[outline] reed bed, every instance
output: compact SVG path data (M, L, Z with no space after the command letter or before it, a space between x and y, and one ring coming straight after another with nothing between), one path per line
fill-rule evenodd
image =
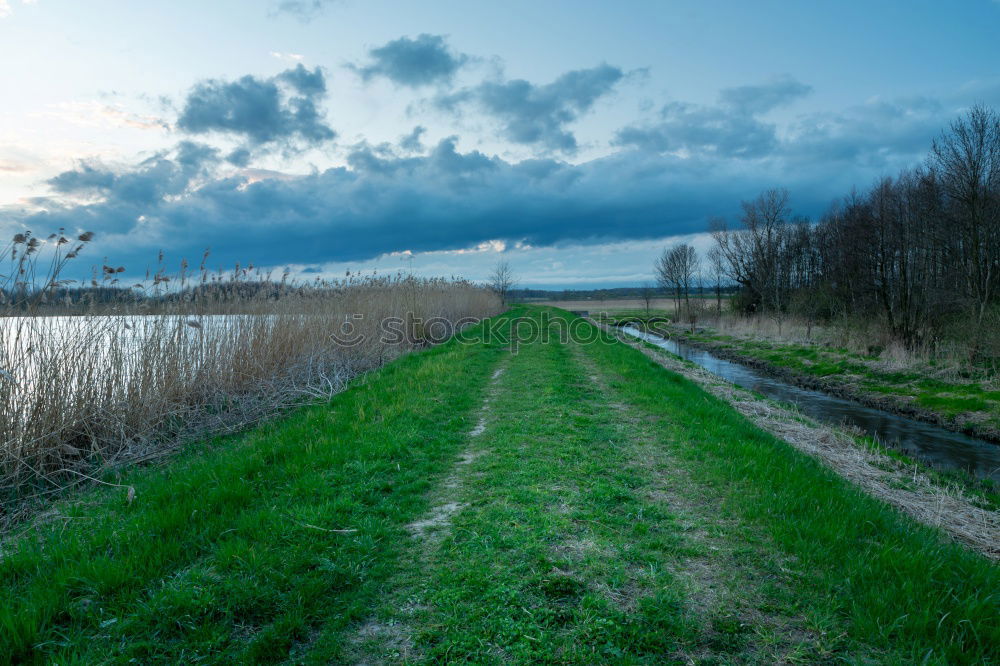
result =
M224 433L250 425L306 400L323 399L342 389L348 380L410 350L445 340L459 326L497 313L502 305L491 291L461 280L419 279L408 276L349 276L341 280L297 283L248 268L213 274L204 269L169 276L162 269L129 286L119 283L123 271L106 265L85 289L61 279L66 267L94 236L85 233L70 241L61 233L43 243L21 234L0 255L0 307L0 526L29 505L72 484L94 478L102 468L155 458L192 439Z

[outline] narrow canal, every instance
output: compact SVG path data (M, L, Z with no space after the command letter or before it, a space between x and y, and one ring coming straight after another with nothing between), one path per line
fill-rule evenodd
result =
M1000 481L1000 445L952 431L938 426L863 405L857 402L814 390L801 388L771 377L735 362L723 359L705 350L643 331L631 326L624 326L621 331L660 347L687 360L732 383L778 401L794 404L805 415L820 421L836 425L853 425L887 445L943 469L964 468L978 477Z

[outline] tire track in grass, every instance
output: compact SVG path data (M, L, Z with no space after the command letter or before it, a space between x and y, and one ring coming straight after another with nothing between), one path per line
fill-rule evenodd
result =
M650 359L638 355L626 344L591 346L587 353L613 378L613 390L644 416L661 419L660 441L677 461L677 467L720 506L720 516L734 518L764 538L765 552L786 553L799 581L783 605L803 617L806 626L823 640L824 653L810 656L809 660L877 661L881 663L995 663L998 652L997 575L990 562L865 493L814 458L769 434L729 405L685 379L683 369L667 373L660 367L670 360L649 353Z
M482 449L470 448L461 454L448 477L444 480L436 498L436 503L427 515L407 525L407 528L415 538L433 541L440 539L440 532L450 526L452 516L467 505L457 500L461 493L464 475L467 471L468 466L486 452ZM497 382L506 368L502 366L493 373L489 390L479 411L479 420L468 436L471 443L485 432L490 414L490 399L495 399Z
M506 356L492 375L486 394L478 411L478 421L468 434L469 445L459 456L448 475L432 494L431 509L419 519L410 523L405 527L416 543L412 559L418 563L426 561L430 552L436 548L449 529L454 515L469 505L461 500L464 481L471 464L489 452L476 444L489 425L492 415L491 404L497 397L499 380L505 371L510 359ZM412 631L404 617L418 610L414 604L403 604L400 609L402 617L395 615L389 618L371 617L360 626L352 640L346 656L346 662L360 664L382 663L388 660L408 662L418 658L420 652L415 644Z
M577 352L562 344L522 346L503 378L493 409L496 417L481 437L490 454L473 461L457 500L465 505L424 561L399 577L399 583L380 616L406 623L414 650L405 655L383 651L377 658L383 662L404 661L536 662L686 661L697 655L742 655L747 630L727 613L706 619L704 594L693 586L682 565L700 557L707 548L691 537L691 520L670 503L656 500L658 470L635 462L644 454L643 422L593 384ZM786 648L788 632L774 642Z
M399 577L397 588L379 615L389 621L406 622L417 646L408 656L384 651L372 661L389 662L411 660L526 661L537 657L547 641L539 635L548 625L569 622L589 582L579 572L592 560L616 562L618 553L605 550L604 524L593 511L581 512L588 489L581 473L559 473L568 452L549 446L565 429L558 419L537 417L561 416L575 421L570 427L577 446L590 443L593 404L586 402L587 384L577 372L567 372L562 362L546 362L546 372L537 373L538 350L532 347L520 349L501 378L493 408L496 419L482 434L479 445L491 452L473 462L462 488L463 511L454 515L453 527L410 570ZM565 409L562 390L572 390L571 410ZM591 460L587 470L597 473L599 465ZM503 618L510 611L518 617Z
M683 583L690 613L701 629L701 638L682 651L682 657L689 663L718 659L765 663L790 663L807 656L816 657L828 651L816 633L807 629L792 608L780 608L780 598L789 596L796 579L785 558L775 557L773 549L765 548L760 536L731 518L724 517L718 502L706 496L665 448L657 442L659 421L628 405L611 386L612 377L589 357L580 344L572 343L574 357L584 368L597 389L607 398L625 438L630 441L631 457L630 464L653 474L646 496L647 501L664 507L676 517L689 547L688 552L665 564ZM631 591L635 597L648 596L653 592L638 577Z
M797 528L795 517L747 512L741 496L779 495L761 470L736 482L714 471L734 467L738 475L748 463L745 443L759 436L741 418L677 376L668 374L621 345L582 348L554 342L525 344L511 357L490 401L491 419L467 433L477 449L489 452L459 465L461 483L444 481L433 504L456 502L462 509L449 513L447 528L411 540L413 556L398 567L372 617L393 629L386 635L362 635L362 651L350 653L355 662L584 663L647 663L918 662L930 652L917 652L912 641L870 631L858 622L877 615L878 608L858 614L853 607L879 603L853 589L851 598L839 598L839 591L864 571L845 574L821 561L817 572L815 552L791 549L780 530ZM822 497L830 505L857 511L853 496L836 488ZM856 543L853 536L826 533L810 547L822 549ZM791 463L812 474L812 462L789 450ZM899 557L927 555L901 541ZM784 446L768 438L761 446L784 455ZM715 461L718 450L731 451L732 460ZM808 502L814 498L811 489L795 489ZM825 517L827 503L809 510Z

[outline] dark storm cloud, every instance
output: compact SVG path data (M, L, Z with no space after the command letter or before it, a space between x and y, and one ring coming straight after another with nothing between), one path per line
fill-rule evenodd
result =
M155 205L161 201L164 196L183 193L191 179L181 164L164 157L157 157L143 162L135 169L127 172L117 173L92 164L83 164L78 170L62 173L48 181L55 191L65 194L81 194L101 196L111 201L139 206L148 205Z
M250 150L244 147L240 147L235 149L226 155L226 161L235 166L242 167L248 166L253 156Z
M656 152L671 152L683 150L693 154L710 155L725 157L753 158L769 155L777 144L775 127L754 117L719 107L709 107L678 103L671 103L662 108L660 122L646 126L630 126L619 131L615 141L617 145L629 145Z
M180 141L176 147L176 162L188 173L196 173L203 172L219 161L219 150L212 146L205 144L189 141Z
M610 92L625 75L620 68L603 64L593 68L567 72L549 84L537 85L521 79L500 82L486 81L477 86L439 97L437 103L439 107L454 111L467 104L472 104L502 122L502 135L509 140L517 143L541 146L548 149L571 153L577 150L576 138L566 127L592 107L597 100Z
M237 155L247 159L252 149L276 147L288 151L297 146L317 146L334 138L337 134L326 123L317 105L326 92L325 74L318 67L310 71L300 64L268 79L247 75L235 81L208 80L197 84L187 95L177 123L179 129L191 134L204 134L215 133L237 137L245 142L244 149Z
M819 163L863 170L875 168L888 173L920 161L929 149L931 139L947 126L959 110L937 100L921 97L874 101L840 111L804 114L787 124L780 137L774 124L757 117L758 112L789 101L792 97L763 96L736 100L740 95L726 95L733 91L747 91L748 87L723 92L720 97L728 100L713 107L671 102L664 107L657 122L627 126L617 132L614 143L657 153L680 153L706 159L758 159L780 160L788 166Z
M320 96L325 94L327 90L325 77L321 69L318 66L311 71L306 69L301 63L294 68L285 71L278 75L275 79L286 82L294 88L301 94L307 96Z
M618 132L615 141L617 145L632 146L656 152L685 152L690 154L732 158L760 158L773 153L779 144L775 126L758 118L763 114L790 103L810 93L811 87L789 78L783 78L767 84L742 86L721 90L718 105L708 106L673 102L662 107L659 121L650 124L629 126Z
M808 93L808 86L784 80L765 85L722 90L716 105L668 104L653 123L624 128L616 139L624 149L608 157L576 165L548 157L514 163L474 150L460 151L455 136L425 146L421 125L394 144L360 142L346 156L347 166L301 176L247 169L228 176L222 161L246 165L260 140L265 147L303 139L298 129L275 133L226 115L217 124L243 128L233 132L247 143L224 157L217 148L189 140L127 168L89 161L48 181L56 196L36 202L45 210L31 213L0 209L0 227L48 231L60 228L98 231L100 240L93 253L141 273L162 248L173 261L197 256L209 245L219 265L251 260L260 265L312 265L335 261L364 261L392 251L424 251L468 248L488 240L522 241L536 246L655 238L703 231L708 216L737 214L739 202L771 186L789 187L796 212L816 217L833 200L879 176L920 161L932 139L953 118L960 103L922 98L878 100L839 112L802 114L779 131L763 115ZM482 105L506 121L505 131L524 142L566 148L576 146L566 126L623 78L620 70L606 65L563 75L546 86L516 81L484 84L455 93L441 103ZM271 84L279 90L278 117L290 109L290 98L312 99L322 95L326 84L319 71L296 68L271 78L234 81L240 92ZM212 82L213 92L232 84Z
M332 261L363 261L392 251L459 249L496 239L542 246L564 243L653 238L704 230L706 216L731 213L739 200L777 183L791 186L802 211L816 213L835 193L828 172L790 180L776 170L739 171L730 164L686 160L631 150L578 166L546 158L514 163L476 151L459 152L454 136L438 142L425 156L398 156L384 146L358 145L348 157L349 168L335 168L302 177L260 173L205 180L181 163L183 151L156 157L121 172L87 164L52 181L64 193L99 193L103 200L77 205L48 202L46 211L15 220L18 225L35 229L84 228L98 232L101 240L94 253L141 273L162 248L173 261L198 256L205 246L212 246L214 259L221 265L252 260L260 265L317 264Z
M780 137L773 124L725 106L700 106L677 103L665 105L658 122L625 127L617 132L614 143L656 153L682 153L704 159L749 159L777 161L789 168L827 166L859 173L876 170L884 175L920 162L927 153L931 141L957 115L957 110L929 98L911 98L891 101L875 101L841 111L805 114L788 124Z
M426 133L426 128L418 125L409 133L401 138L399 142L400 149L410 152L421 152L425 149L420 138Z
M197 179L206 177L214 165L219 162L218 151L210 146L183 140L171 151L157 154L128 169L117 169L97 163L83 162L75 169L61 173L47 181L54 192L65 195L102 199L102 203L68 206L50 200L46 203L61 214L74 210L81 215L80 220L59 225L69 228L89 222L113 233L131 229L143 211L160 207L166 198L184 195Z
M450 82L456 73L469 59L467 55L453 52L448 46L444 37L439 35L422 34L413 39L402 37L369 51L370 64L349 66L366 81L379 77L384 77L401 86L416 87Z
M284 13L295 16L304 22L310 21L318 15L326 8L336 3L339 0L281 0L275 8L277 13Z
M876 100L840 111L804 114L787 124L780 136L774 124L761 118L763 114L793 102L811 91L811 87L790 79L782 79L769 84L745 86L723 90L716 105L696 105L677 102L664 105L656 122L630 125L618 131L613 143L656 153L676 153L707 159L759 159L779 160L792 169L819 162L860 171L875 169L888 173L919 162L928 151L931 139L939 133L968 101L955 99L949 104L925 97ZM978 88L975 92L979 94L988 89Z
M100 193L109 190L114 184L116 180L115 174L99 165L85 162L80 165L78 169L62 173L48 180L48 184L57 192L64 193Z
M762 114L792 102L811 93L812 87L787 77L766 84L741 86L725 89L719 94L720 103L746 115L753 115Z
M810 163L818 158L850 168L877 168L887 172L919 162L928 152L931 139L938 135L957 115L957 110L933 99L922 97L913 97L894 100L877 100L836 113L820 113L803 116L789 127L788 135L780 147L779 155L789 163Z

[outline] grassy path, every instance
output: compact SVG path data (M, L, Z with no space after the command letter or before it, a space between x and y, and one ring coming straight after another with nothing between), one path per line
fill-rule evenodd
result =
M476 446L477 458L464 469L460 491L449 499L463 507L442 530L429 553L423 552L395 577L375 623L368 624L356 661L414 660L551 661L589 663L609 659L708 656L714 652L742 655L750 626L741 617L742 600L727 590L742 586L745 600L757 595L758 577L775 575L781 564L751 545L740 545L740 555L717 532L726 527L692 498L691 480L663 472L672 468L670 457L650 439L657 428L609 397L592 363L577 346L536 345L522 348L500 380L491 404L494 415ZM784 626L790 619L755 627L771 644L768 655L807 652L802 632ZM715 558L727 560L725 569Z
M0 652L13 660L320 663L469 662L773 663L777 662L980 663L1000 660L1000 569L857 490L818 463L754 427L727 405L621 343L529 342L512 355L497 338L468 345L450 344L399 361L326 405L303 410L277 425L190 452L163 469L136 470L121 482L138 488L131 505L120 488L86 493L27 534L2 545L0 588L10 602L0 609ZM536 308L507 315L540 317Z

